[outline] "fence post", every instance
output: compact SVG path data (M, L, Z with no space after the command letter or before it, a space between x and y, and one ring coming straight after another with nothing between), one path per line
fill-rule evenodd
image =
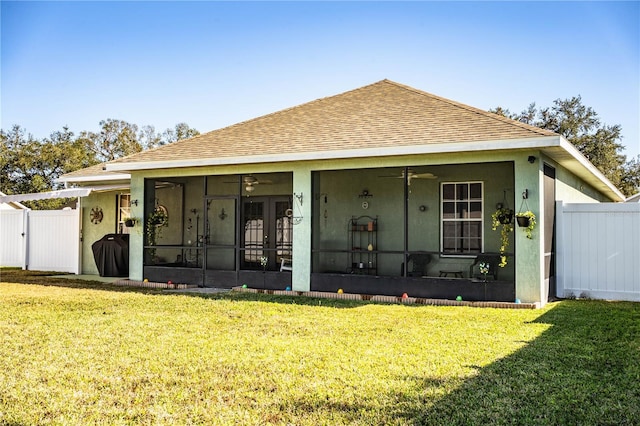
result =
M567 242L564 235L565 231L565 218L564 205L562 200L558 200L556 203L556 233L555 237L556 245L556 292L555 297L564 298L565 278L565 251Z
M28 270L28 239L29 225L30 215L31 209L27 209L23 210L22 225L21 236L22 234L22 270Z

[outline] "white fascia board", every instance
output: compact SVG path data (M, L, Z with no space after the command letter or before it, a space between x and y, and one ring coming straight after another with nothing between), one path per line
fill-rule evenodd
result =
M80 176L76 176L68 178L64 178L62 177L55 180L58 183L67 183L90 182L114 181L125 180L130 180L131 176L127 173L109 173L111 174L100 175Z
M36 193L17 194L11 195L0 196L0 203L18 202L25 201L38 200L81 197L88 196L92 190L91 188L74 188L70 189L66 189Z
M568 141L564 137L560 137L560 146L566 151L588 171L592 175L611 191L618 199L621 202L625 201L625 196L611 183L609 179L604 176L574 145Z
M535 149L559 145L559 136L548 136L538 138L495 140L467 142L453 142L379 148L340 150L248 156L161 161L118 163L111 163L106 165L106 171L127 171L211 166L302 161L394 156L466 152L472 152L492 150Z
M93 192L103 192L130 188L128 184L121 184L119 185L104 185L85 187L68 188L59 190L49 191L38 193L32 193L8 195L4 195L0 196L0 203L7 203L25 201L38 200L53 199L68 198L85 197L89 195Z
M575 146L559 135L530 138L463 142L452 142L378 148L373 148L277 154L231 157L160 161L117 163L110 163L105 165L106 171L130 171L231 165L305 161L399 156L429 154L510 150L542 150L546 148L558 148L564 151L578 163L582 173L574 167L574 173L584 176L589 176L601 185L601 189L608 190L614 199L618 201L624 201L625 197L598 169L585 158ZM128 180L130 175L126 174Z

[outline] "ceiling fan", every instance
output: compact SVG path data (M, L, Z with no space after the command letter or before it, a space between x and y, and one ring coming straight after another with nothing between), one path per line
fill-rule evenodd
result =
M438 177L432 173L427 172L425 173L415 173L411 168L401 169L400 175L390 176L379 176L385 178L390 178L405 179L405 170L407 174L407 182L410 186L412 179L435 179Z
M271 180L259 179L254 176L250 175L242 176L242 182L245 187L245 191L249 193L253 192L255 189L255 185L262 184L270 184L274 183ZM236 181L234 182L224 182L227 183L239 183Z

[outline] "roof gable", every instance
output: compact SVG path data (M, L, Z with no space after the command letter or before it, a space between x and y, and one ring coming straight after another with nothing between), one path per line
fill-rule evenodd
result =
M288 154L419 146L431 144L532 138L544 136L557 136L555 133L509 119L387 80L379 82L337 95L320 99L147 151L116 160L111 163L166 162L180 160L181 164L206 158L233 158L259 155L263 156Z

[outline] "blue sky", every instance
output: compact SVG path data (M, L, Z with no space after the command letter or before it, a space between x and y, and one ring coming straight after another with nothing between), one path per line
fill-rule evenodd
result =
M4 130L17 123L39 139L67 125L74 132L99 129L99 120L115 117L140 125L152 125L160 132L182 121L204 132L317 99L357 88L385 78L483 109L501 106L518 113L534 101L540 107L551 106L555 99L581 95L584 104L593 108L606 125L621 124L627 157L640 156L640 2L193 2L1 2L1 125Z

